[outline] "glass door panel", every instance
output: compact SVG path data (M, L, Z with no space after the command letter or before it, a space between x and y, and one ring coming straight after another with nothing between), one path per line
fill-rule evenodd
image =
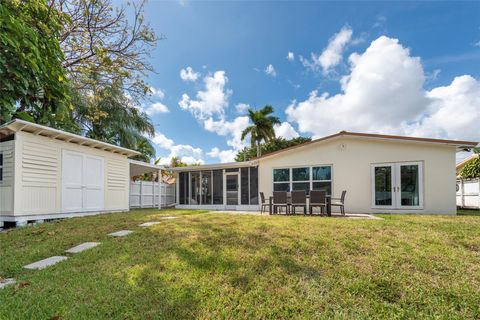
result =
M374 206L381 207L390 207L394 205L393 180L394 165L390 164L386 164L384 165L377 165L373 166L373 202Z
M379 208L404 209L423 209L423 166L421 162L404 162L398 163L380 164L372 165L372 206Z
M397 188L399 194L397 206L405 208L406 207L417 208L423 205L422 201L423 203L421 188L421 165L417 163L406 163L402 164L398 164L397 173L397 178L398 190Z
M229 205L238 205L238 174L227 174L226 177L226 204Z

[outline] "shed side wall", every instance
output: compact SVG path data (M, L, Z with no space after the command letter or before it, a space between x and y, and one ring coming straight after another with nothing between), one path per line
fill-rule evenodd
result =
M53 214L60 214L62 206L61 202L62 180L61 174L62 170L62 151L66 150L103 157L105 161L104 195L105 211L118 210L128 210L128 195L129 167L127 157L117 154L41 136L23 132L17 132L18 162L16 176L18 180L15 216ZM116 183L112 185L112 179L115 179Z

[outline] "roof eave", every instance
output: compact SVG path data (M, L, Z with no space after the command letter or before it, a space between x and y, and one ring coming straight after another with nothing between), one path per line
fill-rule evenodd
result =
M13 132L25 132L66 142L88 147L104 151L123 155L129 157L142 154L140 152L133 150L117 146L107 143L64 131L18 119L15 119L0 126L0 130L7 129Z

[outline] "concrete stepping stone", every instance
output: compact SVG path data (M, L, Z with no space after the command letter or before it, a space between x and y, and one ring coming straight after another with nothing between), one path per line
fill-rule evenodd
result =
M64 260L68 259L68 257L64 256L54 256L47 258L33 263L28 265L24 266L24 268L34 270L40 270L52 265L54 265Z
M110 236L117 237L122 237L130 234L134 232L130 230L119 230L121 231L114 232L109 234Z
M148 227L159 224L161 223L157 221L153 221L151 222L146 222L139 225L139 227Z
M86 242L71 248L65 251L65 252L70 253L78 253L88 249L94 248L100 244L99 242Z
M2 289L9 285L15 284L16 282L16 280L12 278L5 278L7 279L0 280L0 289Z

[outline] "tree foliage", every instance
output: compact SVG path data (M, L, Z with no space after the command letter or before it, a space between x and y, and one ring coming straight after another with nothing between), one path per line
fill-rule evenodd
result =
M114 7L111 0L53 0L53 6L70 17L64 21L60 39L60 44L65 55L63 65L67 71L75 89L83 93L88 93L96 87L109 85L120 82L124 85L122 89L138 104L150 90L148 84L143 80L147 73L155 71L148 61L149 55L156 43L158 38L149 25L144 22L143 9L145 1L135 2L126 6Z
M132 102L125 94L120 83L116 82L108 86L94 87L92 94L87 96L79 96L77 100L77 107L75 111L75 121L85 129L85 133L88 137L138 151L143 155L134 157L135 159L149 162L150 158L155 155L155 150L146 136L152 136L155 131L154 127L149 118L145 113L136 108Z
M464 165L462 169L460 170L459 175L461 178L466 179L480 178L480 156L479 158L478 156L473 159Z
M0 6L0 122L6 122L13 118L21 118L54 127L75 131L75 127L70 119L69 114L71 107L69 96L69 87L66 72L62 65L64 56L59 43L64 21L68 21L69 17L54 8L48 6L45 0L2 0Z
M303 137L298 137L289 140L282 138L277 138L273 139L268 142L261 145L263 155L280 150L293 146L305 143L311 141L311 138ZM255 145L253 146L247 147L237 153L235 159L237 162L250 160L256 157L257 153L257 146Z
M275 137L274 124L280 124L280 121L278 117L271 115L274 111L273 106L267 105L262 108L256 111L250 108L248 111L248 115L250 120L253 124L243 130L241 138L243 141L247 135L250 135L251 147L257 146L257 156L260 156L262 150L260 147L262 141L268 142L276 138Z
M115 8L112 0L5 0L0 2L0 102L1 106L0 123L16 117L72 132L82 132L89 137L140 151L143 155L138 158L147 161L156 153L148 137L154 134L154 128L148 116L136 108L149 94L150 88L144 80L147 73L154 71L147 59L158 38L150 27L143 22L143 1Z

